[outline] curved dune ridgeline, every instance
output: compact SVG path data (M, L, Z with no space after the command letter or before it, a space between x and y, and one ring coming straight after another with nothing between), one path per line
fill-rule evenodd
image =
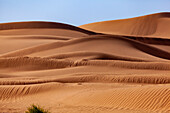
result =
M26 67L27 69L27 66L29 70L47 69L54 69L63 68L79 66L103 66L118 67L134 69L144 69L161 70L170 70L170 62L140 62L118 61L120 60L116 61L112 60L111 61L107 60L102 61L102 58L101 60L95 59L97 60L83 61L77 61L59 60L54 59L38 58L20 57L18 58L4 58L6 59L1 58L0 61L0 65L1 69L4 68L17 68L17 67L22 69L22 68ZM31 66L33 67L30 67Z
M58 29L66 29L73 30L87 34L92 35L97 34L94 32L86 30L70 25L61 23L51 22L35 21L31 21L33 22L17 22L5 23L1 23L0 26L0 30L4 30L17 29L30 29L34 28L34 29L38 28L36 29L40 28L43 29L43 28Z
M143 43L133 40L129 39L125 37L121 37L109 35L98 35L90 37L75 39L62 42L56 42L48 44L36 46L31 48L28 48L14 52L5 54L6 55L2 55L2 57L9 57L22 56L32 54L38 52L45 51L58 48L62 48L64 46L71 46L77 44L92 42L94 43L100 41L104 41L109 42L113 41L114 42L115 40L119 40L123 42L128 43L130 45L134 46L135 49L139 49L139 50L151 55L165 59L170 59L170 53L160 49Z
M51 22L25 22L3 23L0 24L0 112L11 113L15 112L22 113L32 104L37 104L43 106L53 113L106 113L170 113L170 35L169 31L170 13L158 13L129 19L117 20L93 23L84 25L77 27L66 24Z
M166 13L158 13L144 16L127 19L115 20L99 22L82 25L80 27L85 29L94 31L102 33L112 34L136 36L150 36L165 37L169 37L169 31L166 29L170 29L170 21L169 16L170 18L170 13L168 12ZM165 23L164 21L166 21L166 25Z

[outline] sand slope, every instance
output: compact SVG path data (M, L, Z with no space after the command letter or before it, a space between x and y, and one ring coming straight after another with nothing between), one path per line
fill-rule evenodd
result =
M165 29L168 29L168 25L169 13L160 13L132 19L111 21L110 22L112 23L104 22L80 26L83 28L89 27L88 31L80 28L65 24L49 22L32 22L8 23L0 24L0 107L0 112L9 113L19 112L23 113L30 104L38 104L48 109L53 113L136 113L170 113L170 39L166 37L170 35L167 30L164 31L158 30L158 25ZM120 31L120 25L126 26ZM97 31L102 33L94 33ZM145 26L147 29L143 30ZM109 35L103 33L109 33Z
M148 36L161 37L165 37L169 38L170 37L169 33L170 25L170 13L168 12L166 13L160 13L154 14L138 17L127 19L116 20L108 21L99 22L82 25L80 27L85 29L94 31L103 33L112 34L122 35L139 36Z

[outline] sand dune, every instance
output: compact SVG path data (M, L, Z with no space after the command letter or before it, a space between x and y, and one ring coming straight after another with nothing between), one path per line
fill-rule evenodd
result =
M81 95L74 97L78 101L74 101L72 102L73 104L84 105L97 105L100 106L101 104L104 106L111 106L115 107L122 106L122 109L149 109L158 112L158 111L163 112L167 111L164 109L169 109L169 101L168 103L170 97L169 94L169 87L167 86L168 87L156 86L158 87L152 86L145 86L141 88L140 87L126 88L116 88L115 90L111 89L103 91L96 91L94 94L94 91L89 92L84 94L83 97ZM161 102L163 104L160 104L160 100ZM70 99L66 100L69 101L69 100ZM88 101L88 104L86 104ZM162 108L159 107L162 106ZM146 100L151 100L149 101ZM70 100L72 100L71 98ZM71 101L69 102L71 103Z
M143 16L134 18L126 19L116 20L100 22L93 23L82 25L80 27L85 29L94 31L102 33L112 34L136 36L147 36L164 37L169 38L169 33L168 29L170 29L170 21L169 16L170 18L170 13L168 12L166 13L160 13Z
M1 58L0 61L0 65L1 69L6 68L17 68L25 70L31 70L48 69L54 69L63 68L79 66L105 66L118 67L134 69L144 69L161 70L170 70L170 62L140 62L122 61L114 61L112 58L109 62L109 60L102 60L98 59L94 60L95 59L85 59L88 61L80 61L58 60L54 59L36 58L23 57L19 57L17 58ZM115 60L117 60L116 58Z
M42 28L55 29L66 29L80 32L91 35L97 34L94 32L86 30L70 25L61 23L51 22L45 22L37 21L33 21L31 22L18 22L8 23L4 23L0 24L0 30L4 30L19 29L28 29L35 28L39 28L44 29Z
M94 47L95 51L99 51L98 48L97 48L92 45L99 46L101 45L99 44L104 42L113 47L115 47L116 51L114 50L108 50L108 48L101 46L102 51L106 48L108 52L109 53L114 51L116 53L132 56L137 56L132 53L129 54L129 51L127 54L123 51L121 52L119 51L119 47L124 48L129 48L130 51L133 51L139 53L138 49L139 50L143 52L139 54L141 54L147 55L147 57L152 57L148 55L152 55L156 57L155 59L161 58L166 59L170 59L170 53L158 48L133 40L125 38L126 37L121 37L109 35L95 35L95 36L70 40L66 41L55 42L47 44L39 45L34 47L28 48L23 49L19 50L9 53L3 55L0 57L9 57L22 56L34 54L36 53L40 55L35 55L38 56L44 56L40 54L43 54L45 51L45 54L52 54L56 49L67 48L66 50L67 52L71 50L72 51L82 51L86 50L90 48L94 51L93 49ZM74 48L79 50L70 49L68 49L73 47L71 46L79 46L79 48ZM117 42L124 44L123 46L120 46L120 44L113 45L114 43L118 43ZM86 47L85 45L89 45L89 47L85 48ZM62 52L66 51L64 50L66 49L62 49ZM142 57L140 56L136 55L139 57ZM82 47L83 44L84 46Z
M0 108L0 112L9 113L19 112L23 113L30 104L38 104L48 109L53 113L109 113L170 113L170 43L169 22L170 13L158 13L150 15L128 19L100 22L84 25L77 27L65 24L52 22L24 22L4 23L0 24Z

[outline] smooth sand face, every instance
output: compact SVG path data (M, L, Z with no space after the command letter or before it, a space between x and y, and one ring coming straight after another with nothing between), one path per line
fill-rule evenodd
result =
M135 21L140 28L145 19L138 21L134 19L115 21L113 23L116 27L112 29L112 25L100 24L100 26L89 30L105 33L114 31L113 33L117 32L117 35L113 35L101 34L89 31L76 27L58 23L38 22L5 24L0 24L0 97L0 112L17 112L22 113L32 104L37 104L47 109L53 113L152 113L159 112L166 113L170 112L170 42L168 30L161 31L161 28L168 29L169 17L156 20L159 24L159 27L155 28L155 23L145 20L149 23L144 31L137 27L134 31L135 26L130 23ZM118 28L120 24L126 26L120 31ZM91 27L92 24L81 26L81 28ZM157 14L147 18L158 18ZM128 34L133 31L134 34ZM142 19L146 17L138 17ZM140 34L140 37L135 36ZM100 30L95 29L100 28Z
M127 19L118 20L106 21L93 23L82 25L79 27L81 28L98 32L109 34L124 35L134 36L138 36L159 37L157 38L162 37L169 38L170 36L169 30L170 28L170 13L156 13L158 14L153 14L139 17Z

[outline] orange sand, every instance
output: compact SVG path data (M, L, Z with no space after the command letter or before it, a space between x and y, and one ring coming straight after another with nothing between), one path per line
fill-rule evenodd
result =
M169 30L170 20L170 13L159 13L136 18L101 22L84 25L77 27L65 24L49 22L26 22L6 23L0 24L0 108L0 112L11 113L17 112L22 113L32 104L37 104L47 109L53 113L156 113L154 112L166 113L170 113L170 34Z

